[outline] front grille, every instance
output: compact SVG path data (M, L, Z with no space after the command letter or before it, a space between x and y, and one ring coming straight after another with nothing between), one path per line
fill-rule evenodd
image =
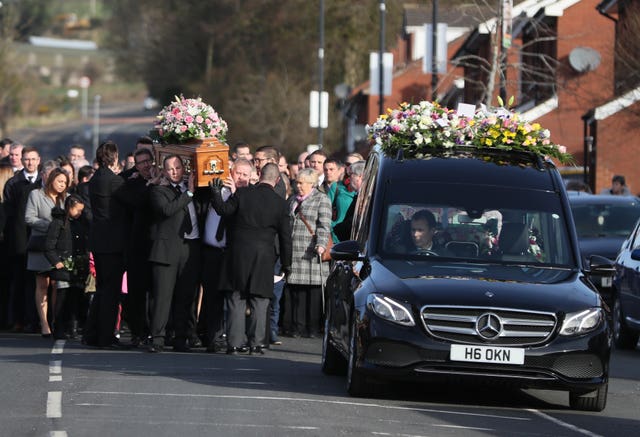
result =
M434 306L426 306L421 309L421 318L425 327L429 334L436 338L456 343L487 345L514 346L535 345L544 343L554 332L557 321L555 314L511 309L486 307Z

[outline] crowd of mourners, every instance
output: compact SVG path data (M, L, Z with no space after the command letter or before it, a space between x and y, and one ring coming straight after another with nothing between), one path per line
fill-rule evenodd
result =
M76 339L88 346L108 349L143 348L154 354L170 347L180 353L203 347L208 352L263 354L270 345L282 345L282 337L319 337L323 326L323 284L329 272L328 249L332 243L349 239L354 208L365 165L362 156L353 152L342 161L328 156L324 149L299 154L297 162L289 163L276 147L267 145L255 149L241 141L231 149L229 176L200 187L182 155L170 154L157 163L155 146L150 137L139 137L134 151L122 159L116 144L108 140L97 147L95 160L90 164L81 145L71 145L68 156L44 161L37 149L8 139L2 140L0 151L0 255L3 268L0 274L0 329L41 334L43 338ZM130 336L119 338L125 327Z

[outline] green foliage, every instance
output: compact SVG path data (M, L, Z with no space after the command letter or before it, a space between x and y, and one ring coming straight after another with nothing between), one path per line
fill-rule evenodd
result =
M283 2L256 0L220 0L215 2L162 0L112 0L111 4L112 16L109 26L109 44L114 50L118 59L119 72L131 78L142 77L152 95L166 104L178 93L192 98L199 96L216 108L229 124L229 143L243 139L256 145L276 144L291 156L306 144L316 142L316 131L308 127L308 92L318 88L319 1L289 0ZM345 83L355 86L368 78L368 52L378 50L379 13L378 2L367 0L325 0L324 90L331 92L336 84ZM387 0L387 43L390 47L400 30L403 0ZM342 132L338 113L332 113L324 144L330 150L335 149ZM136 17L134 26L128 17Z

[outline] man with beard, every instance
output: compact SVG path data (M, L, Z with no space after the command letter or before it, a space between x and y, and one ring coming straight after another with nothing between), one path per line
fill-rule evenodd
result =
M151 244L149 234L152 218L149 196L151 184L157 183L158 173L154 165L154 158L152 152L146 148L140 148L134 153L135 171L126 179L122 197L127 206L128 213L128 236L126 247L127 293L124 303L124 317L131 332L131 343L132 347L138 347L148 335L147 316L146 312L148 295L151 289L151 266L148 260Z

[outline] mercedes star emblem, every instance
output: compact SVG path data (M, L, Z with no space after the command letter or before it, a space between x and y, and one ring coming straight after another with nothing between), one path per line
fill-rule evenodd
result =
M491 313L484 313L477 319L475 327L477 332L482 338L491 340L497 338L500 334L502 330L502 323L498 315Z

